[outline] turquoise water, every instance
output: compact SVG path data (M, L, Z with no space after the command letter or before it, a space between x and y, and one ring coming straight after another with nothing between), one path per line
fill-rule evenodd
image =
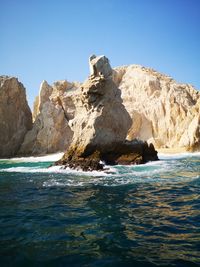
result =
M170 157L161 155L160 161L138 166L118 166L109 168L103 173L96 172L86 173L61 169L57 167L47 168L54 158L50 157L6 160L0 160L0 266L93 266L97 267L112 266L200 266L200 154L187 154Z

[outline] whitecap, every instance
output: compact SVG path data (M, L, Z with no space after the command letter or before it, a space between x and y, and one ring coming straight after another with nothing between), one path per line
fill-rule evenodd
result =
M65 168L62 166L52 166L48 168L32 167L17 167L5 168L0 170L2 172L10 172L29 173L52 173L69 174L73 174L78 176L82 175L87 176L105 176L110 175L114 172L110 169L108 168L107 167L105 171L89 171L85 172L81 170L74 170L69 168Z

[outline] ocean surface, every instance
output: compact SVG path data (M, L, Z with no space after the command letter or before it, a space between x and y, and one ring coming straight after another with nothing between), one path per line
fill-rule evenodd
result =
M53 161L61 157L61 155L54 155L43 157L20 158L0 160L0 266L40 266L70 266L114 267L139 266L200 266L200 153L195 154L165 155L159 155L160 161L137 166L122 166L108 167L105 172L93 172L87 173L62 169L58 166L47 168Z

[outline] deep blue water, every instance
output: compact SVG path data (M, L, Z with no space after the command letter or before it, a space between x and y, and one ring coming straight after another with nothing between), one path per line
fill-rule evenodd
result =
M164 158L157 162L132 167L120 166L107 170L107 173L100 173L96 172L87 174L68 170L64 171L55 167L48 169L50 162L38 162L32 159L14 160L0 160L0 266L82 266L102 267L107 266L121 267L132 266L200 266L200 154L168 158Z

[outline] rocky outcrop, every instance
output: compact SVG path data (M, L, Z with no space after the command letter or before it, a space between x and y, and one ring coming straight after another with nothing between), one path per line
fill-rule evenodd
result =
M112 76L112 71L108 59L104 56L97 57L93 56L90 59L90 66L91 74L90 76L77 91L77 95L74 99L74 103L76 107L75 118L69 122L74 133L71 145L61 160L57 164L65 165L74 168L81 168L84 170L103 169L103 165L99 163L100 159L108 164L115 164L119 163L128 164L142 163L149 159L153 160L157 159L157 153L154 149L154 147L140 141L129 142L125 140L129 129L132 123L131 119L122 102L121 96L121 92L113 81ZM147 153L145 159L145 148Z
M34 107L34 115L35 119L34 124L32 130L27 133L24 141L20 149L19 154L22 155L32 155L45 154L52 153L60 151L65 151L68 147L70 145L73 134L72 130L69 126L69 120L74 117L75 108L74 104L72 100L72 94L76 95L75 90L79 84L74 83L70 83L64 80L56 82L51 86L44 80L41 85L38 99L36 99Z
M5 76L0 76L0 157L10 157L15 155L19 148L21 143L23 142L24 137L28 130L32 129L32 115L26 99L26 94L24 86L19 82L17 78L13 77Z
M153 143L157 149L167 149L175 151L191 151L200 150L200 92L194 89L191 85L178 83L168 76L159 73L151 69L136 65L124 66L112 69L108 59L104 56L97 57L93 55L89 59L90 76L86 82L82 85L78 83L70 83L64 80L56 82L50 86L45 80L41 85L39 95L34 102L33 115L34 124L32 128L30 109L27 105L24 86L14 77L0 76L0 157L8 157L16 154L23 155L37 155L65 151L70 148L62 162L68 162L71 156L70 164L81 160L89 167L92 161L96 167L100 166L98 160L102 159L108 163L128 163L145 162L151 158L155 158L154 149L148 144ZM88 160L84 160L86 155ZM148 154L148 158L144 157Z
M108 58L102 55L103 56L99 56L91 55L89 59L89 63L90 75L93 76L102 76L106 78L113 75L112 74L113 71L110 65Z
M113 78L117 86L121 89L123 101L123 103L132 119L132 124L127 137L130 140L136 138L153 143L157 149L160 148L169 148L187 150L191 151L200 150L200 92L194 89L191 85L178 83L168 76L159 73L149 68L145 68L138 65L130 65L116 68L113 73Z

